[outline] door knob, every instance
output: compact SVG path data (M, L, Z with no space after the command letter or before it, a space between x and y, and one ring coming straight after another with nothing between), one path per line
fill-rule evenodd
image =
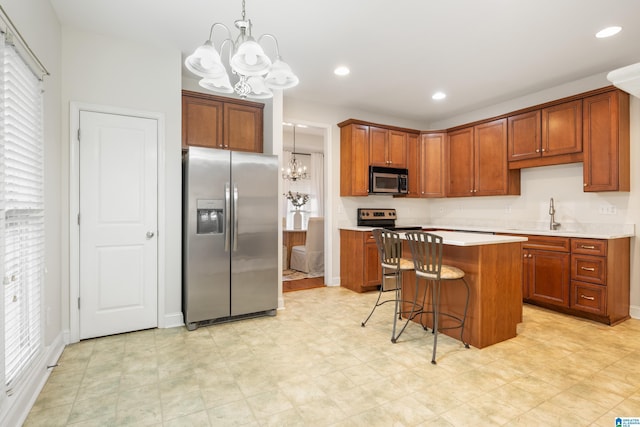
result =
M153 237L155 233L151 231L148 231L146 234L146 238L149 239L153 238Z

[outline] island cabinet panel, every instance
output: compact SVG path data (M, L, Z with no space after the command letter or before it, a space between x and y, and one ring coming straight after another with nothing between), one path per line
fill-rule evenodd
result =
M464 246L444 245L443 250L443 263L457 267L465 271L465 278L470 288L469 304L463 339L473 347L482 348L515 337L517 333L517 326L522 320L522 291L519 280L522 274L522 264L520 260L520 243L504 243L473 246ZM441 310L461 317L464 312L466 293L464 285L461 281L445 281L441 293ZM415 286L415 274L412 270L403 273L402 290L404 299L411 301L416 293ZM433 317L429 314L424 314L414 320L431 327ZM460 329L445 329L441 331L459 341ZM420 280L418 290L418 301L421 301L426 281ZM453 325L445 315L440 318L442 328ZM431 309L431 293L427 293L425 302L427 309ZM403 310L410 310L410 305L404 305Z
M355 123L341 127L340 158L340 196L367 196L369 183L368 171L369 165L369 126Z
M364 292L374 290L381 284L382 273L376 243L371 232L366 232L347 230L340 230L340 285L356 292Z
M629 94L618 90L584 98L583 103L584 169L584 192L613 191L630 191L630 168L629 109Z

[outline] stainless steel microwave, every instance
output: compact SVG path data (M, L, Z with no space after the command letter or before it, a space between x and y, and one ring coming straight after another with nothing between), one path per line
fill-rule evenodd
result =
M387 194L391 195L396 194L407 194L408 190L408 170L403 168L395 168L376 166L369 166L369 194Z

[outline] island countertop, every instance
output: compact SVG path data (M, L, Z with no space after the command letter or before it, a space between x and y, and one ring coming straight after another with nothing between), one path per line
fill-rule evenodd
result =
M443 238L443 244L457 246L473 246L497 244L520 242L527 241L528 239L522 236L500 235L496 235L488 233L466 232L454 231L439 231L429 231L429 233L437 235ZM343 227L342 229L353 231L360 231L364 232L371 231L375 228L371 227ZM405 232L399 232L401 238L405 239Z

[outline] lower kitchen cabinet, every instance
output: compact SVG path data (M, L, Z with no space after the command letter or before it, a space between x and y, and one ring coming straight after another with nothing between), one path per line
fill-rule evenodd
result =
M523 294L526 301L569 307L570 267L569 239L538 236L529 236L529 241L522 244L523 264Z
M568 314L586 318L610 325L616 324L629 318L630 294L630 238L608 239L592 239L543 236L528 236L529 240L522 244L523 264L523 289L524 301Z
M347 230L340 230L340 285L356 292L364 292L374 290L381 284L382 275L378 252L374 237L371 232L367 232Z

